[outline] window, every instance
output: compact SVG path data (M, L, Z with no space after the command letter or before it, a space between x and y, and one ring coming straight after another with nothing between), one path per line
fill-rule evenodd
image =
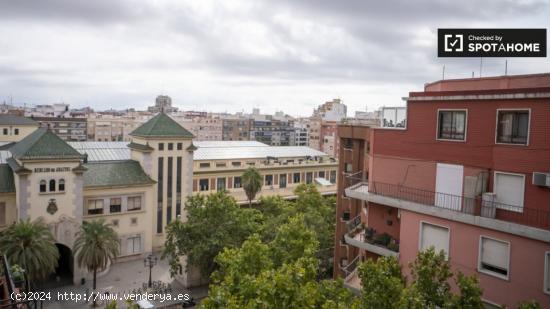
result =
M19 135L19 129L17 128L14 129L14 134L17 135Z
M241 166L241 162L232 162L232 166L236 167L240 167Z
M235 176L233 182L233 187L236 188L241 188L242 186L242 182L241 177L237 176Z
M319 171L318 173L318 177L321 178L325 178L325 171Z
M550 294L550 251L546 251L545 254L545 259L544 278L544 292Z
M285 174L280 174L279 177L279 187L282 188L286 188L287 182L287 175Z
M168 150L173 150L173 143L168 143Z
M141 210L141 197L139 196L134 196L132 197L128 197L127 202L127 209L128 211L132 211Z
M182 150L182 146L183 147L182 143L177 143L177 150Z
M512 211L523 212L524 194L525 176L521 174L515 174L499 172L494 172L494 186L493 191L496 195L497 208L506 209Z
M158 145L158 149L159 151L163 151L164 149L164 143L159 143Z
M9 129L5 128L3 130L3 135L8 135L8 130Z
M65 191L65 183L64 179L60 179L58 185L59 192L60 190L61 192Z
M497 143L517 144L522 145L527 145L528 141L529 121L529 110L516 111L499 110L497 118Z
M117 213L121 212L121 198L111 198L110 201L110 213Z
M479 251L478 266L478 270L481 272L493 275L504 279L508 279L510 244L506 242L481 236L480 239Z
M88 203L88 215L92 215L103 214L103 201L102 199L99 199L95 200L89 200Z
M222 177L224 178L217 178L217 191L222 191L226 190L226 178Z
M199 181L199 185L200 191L208 191L209 189L209 179L200 179Z
M331 172L330 170L330 182L333 184L337 183L336 182L336 170L332 170Z
M381 109L382 121L382 127L387 128L398 128L402 129L406 128L406 107L385 107Z
M270 186L273 185L273 175L266 175L265 178L265 184L266 186Z
M300 183L300 173L294 173L293 176L293 183Z
M439 111L438 116L438 139L455 140L465 140L466 128L466 110L455 110L453 111Z
M350 163L345 163L345 172L347 173L351 173L353 170L353 165Z
M246 164L250 166L255 166L255 162L247 162Z
M225 162L223 163L216 163L216 167L226 167L226 163Z
M347 149L352 149L353 147L353 140L349 138L345 138L347 139L344 139L344 148Z
M432 246L436 252L444 251L447 257L449 254L449 228L444 227L423 222L421 222L420 241L419 250L422 251L429 249Z
M136 235L132 237L128 237L127 242L127 254L136 254L141 252L141 237L140 235Z
M306 175L306 184L311 184L313 181L313 173L311 172L307 172Z
M41 180L40 182L40 186L39 187L41 193L46 192L46 187L47 183L46 180Z
M199 166L201 168L208 168L210 167L210 163L200 163Z
M2 226L6 225L6 203L4 202L0 202L0 226Z
M49 181L49 191L51 192L55 192L56 190L56 181L52 179L52 180Z

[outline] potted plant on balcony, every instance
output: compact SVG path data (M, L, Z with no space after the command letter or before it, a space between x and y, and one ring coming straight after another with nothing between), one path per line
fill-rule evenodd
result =
M385 233L381 233L374 236L373 240L375 244L387 247L390 242L392 238L389 234Z
M14 264L10 266L10 272L12 279L13 282L16 287L22 288L24 285L24 276L25 270L20 266L16 264Z
M395 252L399 252L399 240L392 238L390 242L387 246L388 249Z
M365 230L365 242L371 243L376 232L372 227L366 227Z

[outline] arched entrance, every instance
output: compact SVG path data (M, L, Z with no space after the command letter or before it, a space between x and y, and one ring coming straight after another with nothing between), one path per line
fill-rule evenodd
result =
M73 284L74 261L72 251L70 248L65 245L59 243L55 243L59 253L58 265L53 273L43 282L42 287L46 288L52 288L64 286Z

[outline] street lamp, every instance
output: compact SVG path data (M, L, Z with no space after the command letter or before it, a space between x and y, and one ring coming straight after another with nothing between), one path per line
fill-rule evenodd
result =
M152 286L152 268L157 264L158 258L152 254L149 254L144 260L144 266L149 268L149 275L148 288L151 288Z

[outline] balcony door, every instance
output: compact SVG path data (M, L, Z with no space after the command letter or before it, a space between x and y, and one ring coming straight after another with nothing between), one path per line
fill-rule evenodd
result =
M457 165L447 164L441 163L437 163L436 182L435 205L439 207L460 211L462 206L461 204L463 189L463 165Z

